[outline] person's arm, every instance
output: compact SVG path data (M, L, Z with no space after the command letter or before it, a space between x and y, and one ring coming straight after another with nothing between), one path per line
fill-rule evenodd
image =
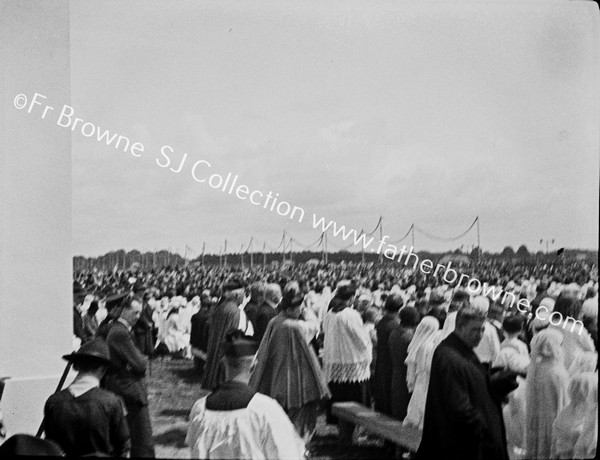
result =
M131 336L126 330L119 329L115 334L111 349L125 364L125 370L141 375L145 374L147 366L147 359L139 350L135 345Z
M470 432L477 436L481 442L480 448L493 442L493 438L490 432L485 419L480 410L473 406L469 392L469 387L474 383L469 381L469 377L465 369L460 368L459 365L453 362L446 356L442 354L437 354L433 357L431 376L431 381L441 382L442 399L444 402L448 419L463 427L466 432ZM487 392L485 385L483 388L476 389L476 391Z
M305 308L304 309L300 318L300 323L305 339L309 344L319 331L320 325L317 316L311 311Z
M113 443L113 450L114 456L125 458L129 457L131 447L129 427L125 415L125 406L122 400L118 396L118 402L115 406L110 428L111 432L111 439Z

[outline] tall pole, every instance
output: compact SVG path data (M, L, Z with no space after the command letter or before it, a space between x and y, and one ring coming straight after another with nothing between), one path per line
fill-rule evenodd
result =
M479 216L477 216L477 258L477 262L481 261L480 260L481 253L480 238L480 231Z
M202 266L204 266L204 262L205 246L205 242L203 242L202 253L201 258L201 262Z
M383 233L382 222L382 218L380 215L380 241L383 241ZM380 265L383 263L383 255L381 252L379 255Z
M226 268L227 264L227 239L225 239L224 245L224 249L223 253L224 257L224 265Z
M286 246L285 239L285 229L283 233L282 244L282 263L285 262L285 250Z
M263 251L262 249L263 257L263 266L266 266L266 254L265 250L266 246L266 240L263 245Z
M361 244L361 263L364 264L365 262L364 248L364 244ZM362 229L361 232L361 234L364 233L364 229ZM365 241L364 239L363 241Z

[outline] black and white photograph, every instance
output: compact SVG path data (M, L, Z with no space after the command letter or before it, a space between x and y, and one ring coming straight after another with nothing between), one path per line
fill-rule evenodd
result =
M411 459L502 460L595 458L598 439L598 269L600 184L600 17L598 3L588 0L124 0L0 0L0 457L40 455L204 459Z

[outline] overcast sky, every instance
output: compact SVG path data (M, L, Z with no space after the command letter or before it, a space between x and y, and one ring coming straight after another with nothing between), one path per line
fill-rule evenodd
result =
M405 234L412 222L434 235L457 236L480 216L482 249L496 251L523 243L537 251L540 238L555 238L555 247L598 248L599 128L598 15L590 15L587 2L534 2L470 6L462 2L437 5L395 2L222 2L161 0L152 2L71 2L71 103L78 117L144 144L144 153L138 158L73 132L73 254L98 255L118 248L148 250L171 248L182 254L187 243L198 256L205 241L207 254L217 252L227 237L229 251L237 251L254 236L256 249L278 245L284 229L304 244L317 240L321 231L313 229L312 214L369 232L383 215L383 232L395 240ZM300 224L193 180L191 166L200 159L212 164L209 174L234 174L251 190L270 191L307 213ZM438 243L417 232L416 249L452 249L477 243L474 230L458 242ZM177 168L185 152L189 155L179 174L159 166L161 146L170 144L172 167ZM330 237L330 248L348 244Z

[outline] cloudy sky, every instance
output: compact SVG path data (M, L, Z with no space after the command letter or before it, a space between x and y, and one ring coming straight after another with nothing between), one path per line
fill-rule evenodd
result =
M284 229L302 243L310 243L321 235L312 225L312 214L368 232L383 215L383 232L395 240L405 234L412 222L432 234L448 237L462 233L479 215L482 249L496 251L523 243L537 251L540 238L555 238L555 247L598 248L599 132L598 15L590 15L589 2L528 2L469 6L466 2L424 3L346 1L243 2L163 1L139 2L71 2L71 103L77 117L143 144L145 150L139 158L73 131L73 253L94 256L118 248L145 250L170 248L182 254L187 243L198 256L205 242L207 252L217 252L227 237L229 251L238 251L253 235L256 249L278 246ZM251 190L269 191L306 212L303 222L294 221L193 180L190 167L199 159L211 163L201 174L234 174ZM474 231L457 242L441 243L416 233L416 249L452 249L477 243ZM178 174L157 164L166 162L160 152L163 145L172 146L171 165L176 170L187 152L186 162ZM348 244L330 237L330 248Z

